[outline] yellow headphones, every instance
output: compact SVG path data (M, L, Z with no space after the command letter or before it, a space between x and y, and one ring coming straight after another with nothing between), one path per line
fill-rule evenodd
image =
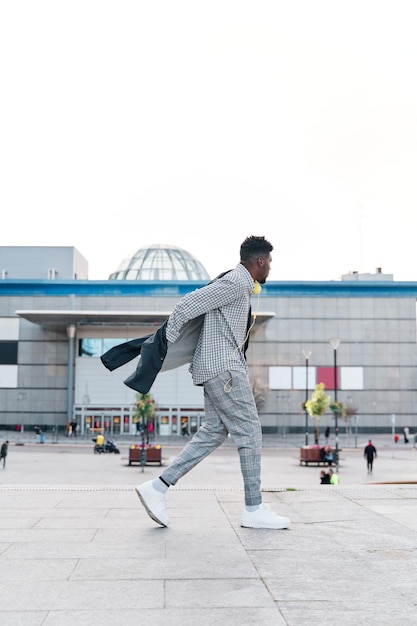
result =
M254 282L253 295L258 295L261 293L262 289L262 288L258 281L255 280Z

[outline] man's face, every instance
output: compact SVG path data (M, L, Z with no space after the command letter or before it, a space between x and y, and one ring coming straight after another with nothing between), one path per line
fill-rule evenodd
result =
M257 260L258 264L258 277L257 279L260 284L264 284L270 272L270 265L272 261L272 258L270 254L266 254L268 255L263 255L259 256Z

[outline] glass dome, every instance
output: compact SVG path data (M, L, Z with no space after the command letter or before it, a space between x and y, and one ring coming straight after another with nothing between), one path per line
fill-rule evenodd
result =
M209 281L210 277L201 263L188 252L176 246L163 244L155 244L141 248L130 254L124 259L115 272L110 275L108 279L125 280L197 280Z

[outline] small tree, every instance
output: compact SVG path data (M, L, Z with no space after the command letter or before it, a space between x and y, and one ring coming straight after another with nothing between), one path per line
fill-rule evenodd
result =
M153 420L155 413L155 400L149 392L144 394L142 393L136 393L136 399L133 420L137 425L142 424L144 431L147 431L147 426L149 421Z
M310 399L306 401L304 407L308 414L316 419L315 438L315 443L319 444L320 428L320 418L327 410L330 404L331 400L330 396L325 393L325 387L324 383L318 383L315 387L315 389Z

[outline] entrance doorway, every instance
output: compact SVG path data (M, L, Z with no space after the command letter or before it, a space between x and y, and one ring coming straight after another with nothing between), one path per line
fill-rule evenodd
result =
M118 436L124 434L130 434L132 426L131 411L131 407L124 407L111 409L95 407L75 407L75 416L80 427L81 434L94 435L100 432L109 437Z
M120 407L104 407L79 405L74 407L74 418L77 422L80 434L87 436L95 436L99 431L109 437L128 435L135 435L137 430L134 420L134 405L127 405ZM166 407L157 409L154 420L154 431L156 436L182 435L184 430L184 434L193 435L205 421L205 417L203 408Z
M155 421L156 434L161 436L168 435L191 436L196 433L200 426L204 424L205 418L203 409L177 408L161 408L156 411Z

